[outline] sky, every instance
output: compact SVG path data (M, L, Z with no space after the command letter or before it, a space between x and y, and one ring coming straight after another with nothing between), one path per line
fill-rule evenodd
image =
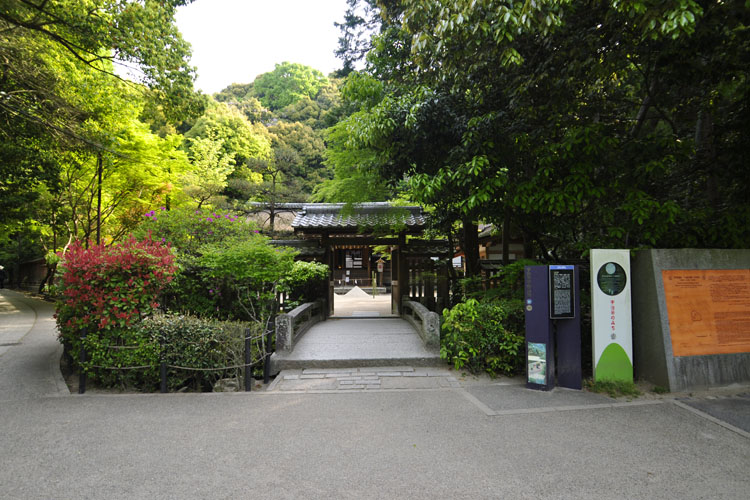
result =
M176 16L177 25L185 40L191 44L193 53L190 63L198 69L195 87L207 94L218 92L232 83L250 83L260 74L274 70L275 64L285 61L299 63L315 68L326 75L341 67L341 62L333 55L338 43L339 31L332 23L342 22L347 8L346 0L196 0L194 3L178 8Z

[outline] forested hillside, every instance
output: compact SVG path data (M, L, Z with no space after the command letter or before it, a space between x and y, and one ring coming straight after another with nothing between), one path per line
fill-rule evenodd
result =
M304 65L282 62L270 73L248 76L249 84L234 84L212 97L193 90L195 71L189 64L190 48L182 39L174 21L175 9L189 1L177 0L166 2L116 2L108 0L59 0L52 2L2 2L0 24L0 264L11 265L62 250L74 240L116 242L138 227L149 211L179 207L245 209L247 201L305 201L319 182L332 176L324 165L323 129L336 122L340 82Z

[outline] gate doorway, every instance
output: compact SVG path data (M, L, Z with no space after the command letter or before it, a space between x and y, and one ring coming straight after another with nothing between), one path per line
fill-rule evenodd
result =
M432 311L441 311L448 303L448 266L453 252L445 240L421 240L426 223L426 216L418 206L393 206L385 202L359 204L346 210L345 204L305 203L296 213L292 226L297 240L275 240L275 244L294 247L300 252L299 259L313 260L327 264L329 270L327 290L320 298L326 300L325 316L336 317L401 316L403 300L418 301Z
M347 245L334 245L331 250L331 278L333 282L333 297L332 318L354 317L389 317L397 314L393 309L392 291L391 254L389 246L379 246L351 244Z

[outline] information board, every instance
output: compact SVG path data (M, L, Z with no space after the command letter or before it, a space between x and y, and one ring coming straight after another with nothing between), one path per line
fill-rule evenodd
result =
M737 269L735 270L663 270L662 275L668 315L671 340L674 356L711 355L750 352L750 269Z
M549 292L550 296L549 305L549 309L550 319L567 319L575 317L575 298L574 265L549 265Z

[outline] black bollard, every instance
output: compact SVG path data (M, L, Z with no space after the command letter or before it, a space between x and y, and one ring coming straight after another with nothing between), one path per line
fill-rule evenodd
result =
M79 386L78 393L83 395L86 391L86 374L85 370L84 365L86 361L86 356L85 341L87 334L87 329L83 328L81 332L81 348L79 356L80 367L79 382Z
M266 351L264 354L263 369L263 377L264 385L267 386L270 381L270 360L271 354L269 351L269 345L271 335L271 331L269 329L266 333L266 337L265 341Z
M270 348L270 344L271 336L275 329L275 322L276 316L275 312L274 312L269 323L270 327L265 333L266 336L264 344L265 344L264 360L263 365L263 375L264 385L267 386L270 381L270 359L271 355ZM273 311L278 311L278 304L274 302L274 307Z
M164 349L165 351L165 344L164 337L162 334L160 341L160 393L167 393L167 362L166 364Z
M245 371L244 377L245 387L245 392L250 392L252 385L252 378L251 355L251 349L250 328L245 329Z

